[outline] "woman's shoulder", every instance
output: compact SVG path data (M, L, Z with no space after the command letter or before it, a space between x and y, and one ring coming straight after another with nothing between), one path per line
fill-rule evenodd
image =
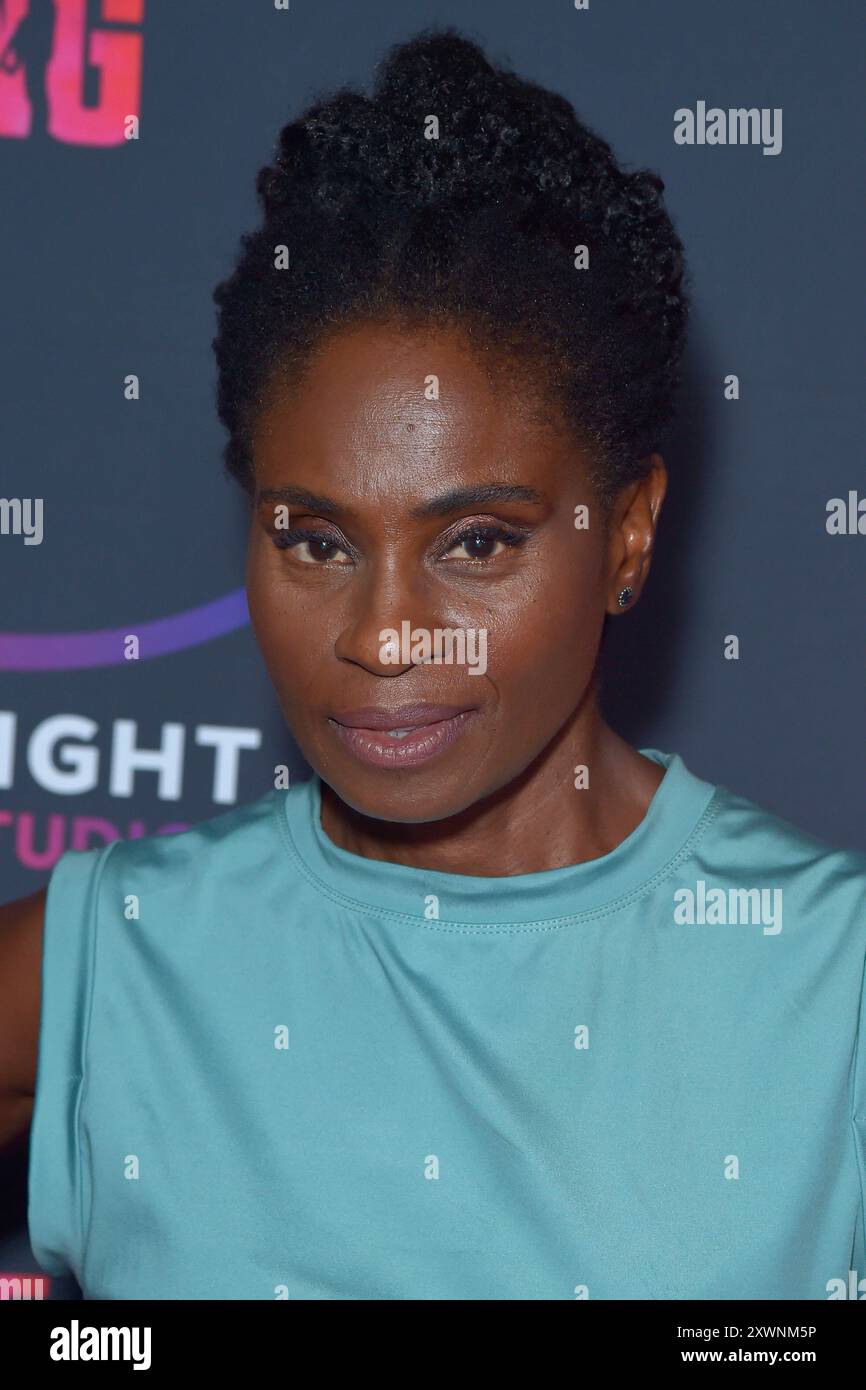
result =
M164 871L183 871L191 865L206 863L210 869L239 867L248 858L265 850L272 852L276 825L282 800L288 795L297 796L300 790L293 788L291 792L271 789L254 800L241 803L179 831L114 842L110 848L115 861L137 868L152 864Z
M67 851L56 863L48 884L48 906L49 910L94 893L104 893L106 881L117 887L129 886L129 892L154 891L164 896L176 890L189 896L197 888L218 891L220 884L245 882L249 888L266 869L289 859L282 846L281 831L285 798L303 796L303 783L288 791L271 789L253 801L242 803L180 831L111 842L103 846L82 851Z
M835 908L856 919L866 932L866 852L856 847L835 845L821 836L803 828L759 802L718 783L708 810L707 825L697 850L707 867L730 879L748 885L776 887L797 902L800 907L824 916Z
M723 838L740 840L742 851L765 855L769 851L780 866L797 863L803 865L823 863L825 867L846 865L853 874L866 874L866 851L855 846L846 847L833 844L829 838L805 829L765 804L729 788L726 784L719 783L715 785L714 816L716 834Z

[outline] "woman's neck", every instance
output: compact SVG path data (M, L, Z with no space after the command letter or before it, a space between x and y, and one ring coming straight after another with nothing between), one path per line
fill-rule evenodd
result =
M368 817L344 803L328 784L322 783L322 829L338 847L363 857L437 871L484 877L531 873L580 863L607 855L641 823L665 770L635 750L603 721L594 702L581 708L529 767L514 781L455 815L435 822L392 822ZM588 787L575 787L575 768L588 768Z

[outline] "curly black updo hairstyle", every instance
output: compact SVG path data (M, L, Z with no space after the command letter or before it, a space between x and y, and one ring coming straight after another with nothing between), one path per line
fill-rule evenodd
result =
M489 62L478 46L450 28L426 31L389 52L378 71L372 96L344 89L313 105L282 129L273 163L259 170L256 186L264 217L258 229L241 237L242 251L233 273L216 287L218 410L229 436L224 455L227 470L252 492L251 427L276 375L297 380L322 336L353 321L442 322L463 328L491 364L509 357L531 375L545 400L556 403L593 460L593 486L604 505L642 472L642 460L659 446L679 381L688 314L683 248L662 202L663 180L650 170L623 171L606 142L581 122L566 99ZM289 268L276 268L276 247L289 247ZM576 247L588 247L588 269L575 268ZM438 119L438 138L431 138L430 116Z

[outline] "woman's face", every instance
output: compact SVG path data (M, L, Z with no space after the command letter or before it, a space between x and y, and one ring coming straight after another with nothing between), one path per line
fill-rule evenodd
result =
M248 555L248 595L253 626L285 717L306 760L347 804L363 814L388 821L425 822L453 816L507 785L539 758L578 711L592 680L605 612L612 608L623 552L622 528L606 526L589 484L589 460L504 360L490 376L460 333L440 326L410 330L370 324L339 332L324 341L299 385L272 388L252 438L256 489ZM589 526L576 526L580 507L588 508Z

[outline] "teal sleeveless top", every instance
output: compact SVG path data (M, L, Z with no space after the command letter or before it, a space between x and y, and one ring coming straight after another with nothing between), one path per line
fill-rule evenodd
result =
M49 1274L73 1273L87 1299L822 1299L866 1295L866 1007L866 854L831 849L741 797L692 775L677 755L641 750L667 769L641 824L608 855L574 866L508 877L470 877L369 860L339 848L322 831L318 777L235 808L188 831L64 854L50 878L45 924L38 1070L29 1165L29 1230L35 1257Z

